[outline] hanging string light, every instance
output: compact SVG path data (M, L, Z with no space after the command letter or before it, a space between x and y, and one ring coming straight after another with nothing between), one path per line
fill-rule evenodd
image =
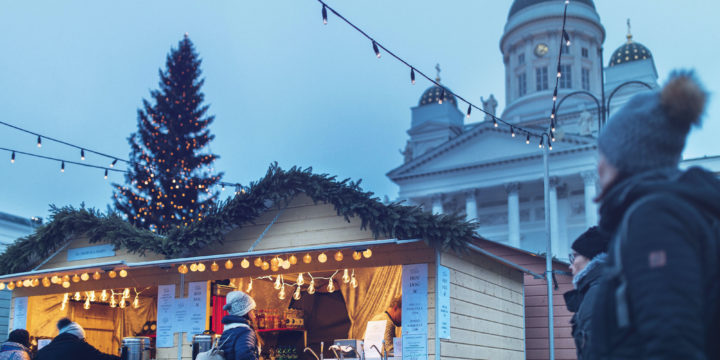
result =
M570 38L569 35L566 30L563 29L562 32L563 38L564 38L566 42L565 44L569 47L571 44Z
M307 292L312 295L313 294L314 294L316 290L315 287L314 277L313 279L311 275L311 279L308 288Z
M252 291L253 287L253 281L251 277L247 287L246 292L249 293Z
M199 263L198 266L198 271L200 272L204 272L206 269L206 265L203 263Z
M344 269L342 278L343 282L344 283L346 284L350 282L350 278L349 271L348 269Z
M318 261L321 263L325 263L327 260L327 256L323 251L322 253L318 255Z
M108 297L108 295L107 290L103 289L101 293L100 299L104 302L107 301Z
M74 297L73 295L73 300L78 301L82 300L81 299L81 295L80 292L75 292Z
M370 258L371 257L373 253L371 249L367 248L369 249L367 249L363 252L363 256L366 258Z
M210 267L211 271L213 272L217 272L219 270L219 266L214 260Z
M411 67L411 71L410 75L411 79L411 84L414 85L416 81L415 78L415 73L414 68Z
M373 51L375 52L376 56L378 59L381 58L381 55L379 50L378 47L377 43L374 41L372 41Z
M244 270L245 269L249 268L250 264L248 260L244 258L244 260L243 258L241 262L241 266Z
M117 307L117 303L115 299L114 293L113 293L110 298L110 306L111 308L115 308Z
M312 257L308 252L303 258L303 262L306 264L310 264L312 261Z
M333 293L335 290L333 277L331 275L331 277L328 284L327 289L328 293Z
M293 299L297 301L298 300L300 300L301 296L301 290L299 285L298 285L293 295Z
M268 270L270 268L270 264L266 261L263 261L261 264L261 269L264 270Z
M288 259L289 263L292 265L296 265L298 261L297 257L295 255L291 255Z
M37 146L38 148L42 147L42 140L41 136L38 135L37 140Z
M225 269L230 270L234 267L234 265L232 261L228 259L225 263L225 265L224 263Z
M355 271L353 268L352 273L350 283L353 289L358 287L358 284L355 275Z
M327 9L325 5L324 4L322 8L322 12L323 24L326 25L327 25Z
M299 273L296 281L298 286L300 286L304 285L304 278L302 273Z
M254 265L257 267L261 267L263 262L262 258L260 257L259 257L254 260Z
M352 255L353 259L357 261L361 260L362 258L362 253L359 251L354 251Z
M334 256L334 259L339 262L341 262L342 261L344 257L342 251L337 251Z
M85 158L85 154L84 149L81 149L81 160L83 160L84 162Z
M276 278L276 280L274 286L275 289L278 290L282 287L282 281L281 283L282 275L278 275Z
M65 310L67 304L69 300L69 294L67 293L65 293L63 297L63 299L61 303L61 310Z
M11 163L14 163L15 161L15 151L12 151L11 158Z

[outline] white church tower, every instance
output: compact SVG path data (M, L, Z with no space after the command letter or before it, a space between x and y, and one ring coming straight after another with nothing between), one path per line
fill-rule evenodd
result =
M550 216L552 251L557 258L567 259L571 243L576 237L598 221L597 206L593 200L597 194L596 173L597 135L603 98L613 94L609 108L615 109L637 92L657 87L657 74L650 51L629 37L613 54L605 69L602 54L605 32L592 0L572 0L568 8L566 29L572 42L569 48L560 42L564 0L515 0L511 6L500 45L506 75L505 88L507 106L499 117L519 126L543 130L548 127L557 72L558 55L562 48L562 75L559 85L556 137L550 156L550 209L544 207L542 151L535 142L527 144L525 136L504 125L496 126L490 121L463 125L465 118L454 98L445 92L443 87L432 86L421 95L418 105L412 108L404 163L386 175L399 186L399 198L437 213L456 213L478 222L478 234L491 240L538 253L546 251L544 216ZM492 96L482 105L494 115L497 103ZM607 79L603 84L603 70Z

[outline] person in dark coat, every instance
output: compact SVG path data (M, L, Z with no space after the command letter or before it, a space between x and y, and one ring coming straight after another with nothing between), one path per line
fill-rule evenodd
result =
M227 304L222 309L228 311L229 315L224 316L221 321L224 326L224 330L222 335L218 341L218 344L223 353L226 360L258 360L259 356L259 338L256 331L255 322L255 310L256 304L253 298L241 291L232 291L226 295Z
M573 252L570 255L570 269L573 275L573 281L574 289L565 293L564 297L567 309L574 313L571 321L573 337L575 341L577 355L578 359L585 359L590 357L587 353L590 348L588 344L591 330L591 316L598 283L604 269L608 241L607 237L595 226L590 228L576 239L571 246Z
M47 345L38 351L35 360L66 360L70 359L77 360L120 360L120 357L103 353L101 352L85 341L85 331L80 325L66 318L62 318L57 324L59 334Z
M635 96L611 118L598 139L599 154L598 171L600 186L600 226L612 236L605 273L598 287L592 317L591 352L594 359L720 359L719 275L720 213L720 182L714 174L701 168L679 171L679 162L690 127L699 124L705 105L707 95L692 73L674 73L661 90L642 93Z

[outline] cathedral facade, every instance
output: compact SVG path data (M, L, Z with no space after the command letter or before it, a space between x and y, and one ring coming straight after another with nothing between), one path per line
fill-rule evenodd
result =
M556 139L549 154L550 174L550 209L552 253L558 258L567 260L572 241L589 227L598 223L597 205L593 200L598 193L596 166L597 134L607 114L611 114L636 93L658 88L658 75L650 50L633 39L629 27L627 39L619 39L609 60L603 58L605 31L592 0L573 0L568 7L566 28L571 40L570 47L561 41L560 26L562 22L563 0L514 0L499 45L505 67L505 95L507 106L499 117L511 124L540 131L548 128L559 53L562 51L557 114ZM542 150L534 139L528 145L525 135L508 126L495 126L490 115L481 123L465 124L466 118L455 98L438 86L432 86L422 94L417 106L411 108L411 121L403 164L386 174L399 187L399 198L437 213L459 213L479 223L478 233L488 239L536 253L545 253L546 247ZM493 96L483 102L485 110L494 114L496 103ZM718 159L712 158L713 164L719 168Z

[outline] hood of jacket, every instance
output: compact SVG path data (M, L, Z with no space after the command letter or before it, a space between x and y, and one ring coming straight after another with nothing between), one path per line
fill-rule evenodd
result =
M24 351L29 353L29 349L27 348L23 345L19 343L8 341L9 342L5 342L0 345L0 352L11 351Z
M714 174L702 168L694 167L683 172L677 169L659 169L641 173L625 179L614 185L603 197L600 212L601 217L600 224L601 229L613 233L623 218L625 212L633 202L646 195L654 193L666 193L681 197L696 206L704 212L720 220L720 182Z

